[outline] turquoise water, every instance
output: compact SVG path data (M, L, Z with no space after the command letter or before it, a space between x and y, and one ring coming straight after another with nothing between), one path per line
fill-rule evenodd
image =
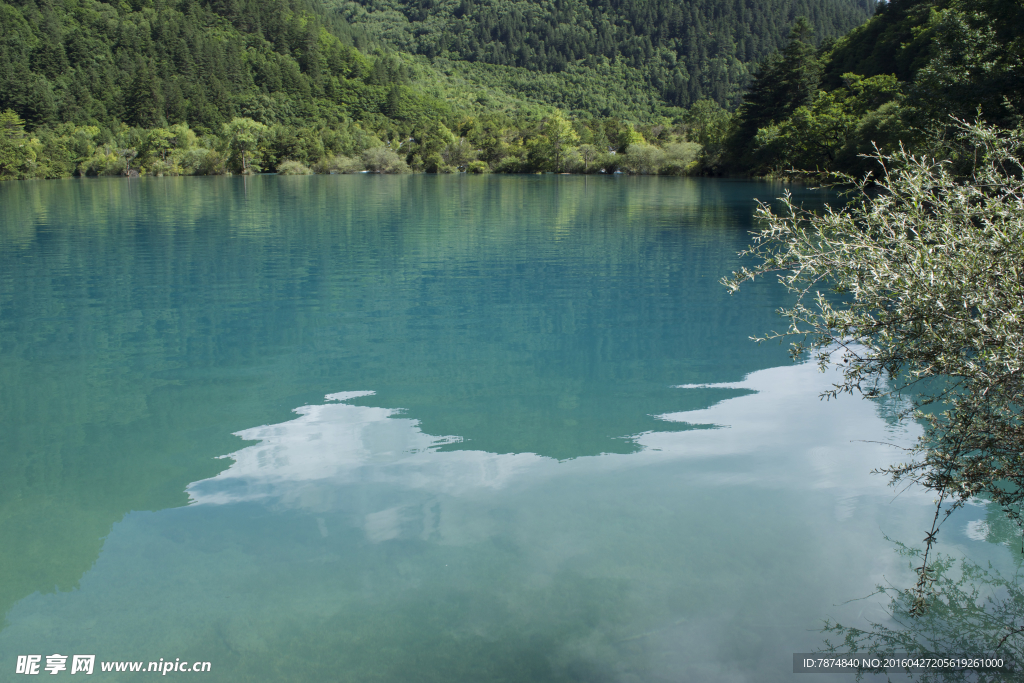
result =
M792 674L792 654L820 648L825 617L853 625L886 618L879 601L858 601L881 582L913 583L886 536L915 543L930 519L930 498L912 490L899 496L871 471L899 454L872 441L912 442L917 432L893 429L865 400L818 401L833 378L747 337L782 326L772 311L787 301L777 286L756 283L731 298L716 281L739 265L756 197L769 200L784 188L766 183L671 178L268 176L249 178L116 179L0 184L0 669L12 671L23 654L95 654L98 661L209 660L208 681L733 681L821 680ZM1000 557L1005 549L979 533L987 512L977 508L955 519L945 547ZM101 680L145 680L153 675L100 673ZM805 202L822 202L823 194L802 188Z

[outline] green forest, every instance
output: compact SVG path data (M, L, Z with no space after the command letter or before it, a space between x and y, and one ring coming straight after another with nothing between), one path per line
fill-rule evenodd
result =
M783 46L789 28L798 16L807 17L820 38L835 38L867 20L874 8L875 0L760 0L756 3L742 0L529 0L332 0L351 23L362 28L368 36L396 50L431 57L446 55L455 60L521 67L538 72L563 72L571 66L593 68L615 62L632 68L641 82L667 104L685 107L707 97L726 107L737 102L758 62Z
M0 178L53 178L91 175L356 172L540 172L776 175L796 169L859 171L871 145L924 144L957 115L1015 126L1021 98L1022 8L1017 0L893 0L887 4L854 0L677 1L605 0L368 0L364 2L329 0L0 0Z
M1019 126L1024 94L1024 6L1017 0L893 0L878 7L875 17L831 45L815 49L809 25L797 23L784 50L765 61L733 118L720 161L724 167L754 175L784 174L789 169L860 174L873 171L863 156L876 148L885 155L903 145L912 151L942 144L956 126L955 119L986 122L1005 129Z

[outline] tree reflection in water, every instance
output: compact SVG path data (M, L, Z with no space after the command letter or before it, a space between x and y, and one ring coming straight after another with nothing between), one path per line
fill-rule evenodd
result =
M986 540L1008 545L1013 549L1015 557L1013 572L1002 572L990 562L979 563L964 557L958 560L948 555L940 555L929 570L932 579L930 600L924 613L917 616L911 615L916 593L904 587L880 584L875 593L862 599L883 595L890 600L886 610L891 617L888 623L871 622L867 631L828 620L822 630L826 637L823 651L830 653L901 653L944 656L995 654L1014 663L1015 672L995 671L934 670L926 672L888 671L885 680L913 680L925 683L940 683L968 681L984 683L1018 680L1024 661L1024 590L1019 583L1022 577L1021 531L1003 515L990 514L987 521L980 524ZM923 551L886 538L895 544L897 553L907 558L912 569L921 564Z

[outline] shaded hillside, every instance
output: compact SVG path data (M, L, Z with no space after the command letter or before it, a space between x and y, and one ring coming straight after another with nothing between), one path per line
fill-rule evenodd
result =
M807 15L820 38L835 38L867 20L875 8L875 0L762 0L756 3L743 0L330 0L352 25L365 30L368 36L399 50L433 57L442 54L452 59L520 67L543 72L559 72L574 64L596 67L617 61L640 71L645 82L668 104L685 107L702 98L712 98L724 106L735 104L755 65L781 46L797 16Z
M874 169L862 156L876 147L890 151L900 144L916 149L947 138L955 119L979 119L1004 127L1018 126L1024 106L1024 6L1017 0L892 0L868 22L825 49L814 49L809 25L793 33L783 53L764 62L739 111L728 146L727 165L733 170L759 174L784 172L788 169L864 172Z
M904 91L925 115L939 118L950 114L962 117L975 115L979 106L985 119L1011 126L1024 107L1024 5L1018 0L892 0L873 20L842 38L825 60L823 87L831 90L841 85L843 74L852 72L868 77L891 73L905 86Z

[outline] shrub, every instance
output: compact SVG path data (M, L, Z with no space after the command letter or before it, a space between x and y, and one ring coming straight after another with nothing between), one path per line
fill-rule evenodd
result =
M690 142L669 143L664 148L664 158L659 172L668 175L685 175L695 169L695 163L702 149L701 144Z
M147 173L151 175L160 176L167 176L178 175L179 169L175 166L173 162L156 159L149 164L147 168Z
M90 157L82 161L78 166L77 172L81 175L86 176L102 176L123 175L125 168L125 160L113 151L107 148L98 148Z
M357 173L363 171L364 167L361 161L342 155L338 155L322 159L313 165L313 170L318 173L329 174L338 174Z
M622 169L634 174L656 174L665 159L665 153L660 149L651 145L642 143L638 144L630 144L620 163Z
M406 173L410 171L405 161L394 151L386 147L377 147L365 150L362 154L362 160L366 170L375 173L386 173L390 174L399 173Z
M290 160L281 161L277 166L277 173L280 175L309 175L313 173L313 170L298 161Z
M199 175L221 175L227 173L227 157L222 153L211 149L193 148L182 153L179 165L184 173Z

